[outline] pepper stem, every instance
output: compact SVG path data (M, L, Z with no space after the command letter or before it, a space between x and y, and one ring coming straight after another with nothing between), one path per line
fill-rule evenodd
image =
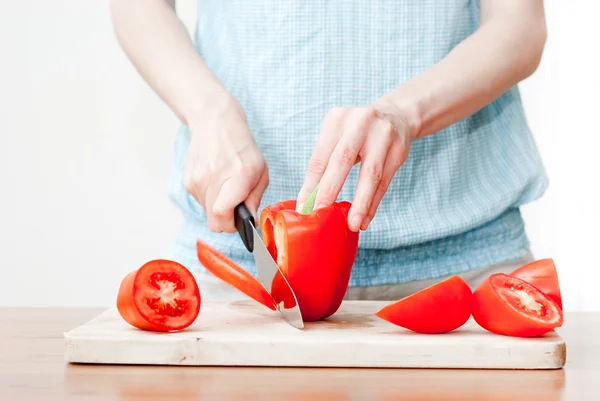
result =
M302 208L301 213L302 214L308 214L312 212L313 211L318 190L318 183L317 186L316 186L308 197Z

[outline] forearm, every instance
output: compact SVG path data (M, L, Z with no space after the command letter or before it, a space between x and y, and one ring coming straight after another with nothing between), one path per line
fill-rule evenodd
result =
M480 28L457 46L440 62L383 97L380 101L396 110L401 110L405 120L412 128L415 137L422 137L436 132L474 113L494 100L507 90L534 72L539 63L546 38L546 33L542 0L488 0L482 2L482 15Z
M111 12L114 28L118 41L136 69L150 86L169 106L181 121L187 123L220 100L227 103L229 95L196 52L187 31L177 16L173 8L174 0L111 0Z

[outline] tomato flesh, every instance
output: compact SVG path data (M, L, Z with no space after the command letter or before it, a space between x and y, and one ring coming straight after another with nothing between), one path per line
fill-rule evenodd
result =
M559 308L563 309L562 300L557 272L553 259L549 258L537 260L522 266L510 273L511 276L519 278L531 284L550 298L557 304Z
M200 292L195 279L189 270L177 262L166 260L153 260L127 275L121 283L117 300L117 307L122 317L131 325L140 329L156 331L174 331L186 328L193 323L199 314L201 302Z
M178 295L185 291L186 287L184 281L177 273L171 272L155 272L150 275L146 286L140 285L136 293L136 297L146 313L146 307L153 311L156 315L162 315L174 318L184 315L189 302L187 299L179 299Z
M501 273L497 273L490 276L480 284L473 294L472 314L475 320L482 328L497 334L522 337L533 337L540 336L563 324L563 315L562 311L555 302L535 287L524 280Z
M455 330L465 324L471 314L471 305L472 291L466 282L458 276L453 276L440 282L419 291L381 309L375 315L380 318L394 324L416 332L427 334L440 334Z
M537 291L533 291L531 286L527 286L522 283L503 282L499 282L496 290L499 296L510 306L517 309L520 312L526 314L533 319L540 319L543 321L549 314L549 309L543 302ZM499 277L495 277L493 281L499 281Z

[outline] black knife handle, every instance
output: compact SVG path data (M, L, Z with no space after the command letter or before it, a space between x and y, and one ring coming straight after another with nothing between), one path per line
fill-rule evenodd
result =
M234 217L235 225L240 236L246 247L249 252L253 252L253 234L252 227L255 226L254 218L247 207L244 202L243 202L234 208Z

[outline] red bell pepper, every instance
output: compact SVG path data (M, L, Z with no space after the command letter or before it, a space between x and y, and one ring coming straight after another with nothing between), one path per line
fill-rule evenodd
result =
M331 206L301 213L295 211L296 200L289 200L274 204L262 210L260 217L260 227L265 245L285 276L296 296L302 316L304 321L314 321L326 318L334 314L341 304L347 289L358 245L359 233L350 231L348 227L348 212L351 204L345 201L336 203ZM271 308L272 304L261 294L264 289L260 283L250 275L240 276L238 266L202 241L197 241L197 249L200 262L218 277L247 294L253 294L254 299ZM273 292L276 303L283 302L287 305L291 299L278 299L277 278L273 284Z
M208 271L223 281L234 287L251 298L275 311L277 309L271 296L258 281L249 273L237 265L223 254L203 241L197 240L196 249L197 247L197 255L200 262Z
M347 218L350 202L339 202L329 207L318 209L306 214L295 212L296 201L291 200L274 204L262 210L260 217L260 226L265 245L285 276L296 296L304 321L319 320L330 316L338 310L347 289L351 271L357 250L358 240L358 232L349 231Z

